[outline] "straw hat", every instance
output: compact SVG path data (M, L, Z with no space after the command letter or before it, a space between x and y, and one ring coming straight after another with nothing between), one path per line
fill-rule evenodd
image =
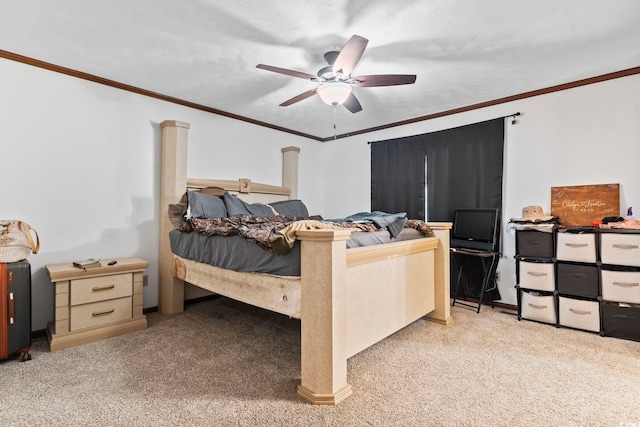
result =
M543 210L541 206L527 206L522 209L522 217L513 219L513 221L522 221L520 222L528 221L535 222L548 221L553 219L555 217L551 216L545 215Z

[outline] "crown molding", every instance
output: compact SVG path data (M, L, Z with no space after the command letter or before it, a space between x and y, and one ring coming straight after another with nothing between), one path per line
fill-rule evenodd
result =
M301 132L228 112L133 86L46 62L6 51L0 49L0 58L6 59L89 81L187 107L264 127L310 139L321 142L326 142L350 137L420 122L469 111L551 93L633 75L640 74L640 67L636 67L576 81L562 84L462 107L369 128L328 137L322 137Z

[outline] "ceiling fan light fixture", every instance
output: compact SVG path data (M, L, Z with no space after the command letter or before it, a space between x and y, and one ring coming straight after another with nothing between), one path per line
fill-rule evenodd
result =
M349 84L342 82L328 82L323 84L317 89L317 93L325 104L335 106L340 105L344 103L352 92L352 88Z

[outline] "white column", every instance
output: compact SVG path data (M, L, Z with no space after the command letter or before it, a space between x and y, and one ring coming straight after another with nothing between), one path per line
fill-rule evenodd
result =
M161 123L162 133L161 166L160 222L159 291L159 311L164 314L170 314L182 312L184 307L184 282L174 278L172 273L174 260L169 241L169 233L173 228L168 216L168 204L177 203L186 190L187 172L186 174L189 123L172 120L166 120Z

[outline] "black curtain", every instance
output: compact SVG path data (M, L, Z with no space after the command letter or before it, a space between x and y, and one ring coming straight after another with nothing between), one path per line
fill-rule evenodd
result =
M433 221L452 221L455 208L501 208L504 135L504 117L488 121L437 132L371 143L371 209L387 212L407 212L408 217ZM426 186L428 211L425 217L425 188ZM425 186L425 164L427 173Z
M425 219L424 209L425 205L425 146L418 141L414 141L415 137L410 137L402 140L391 140L372 143L371 148L371 209L390 213L407 212L409 218L418 219Z
M502 187L504 140L504 117L492 120L442 131L371 143L371 209L390 213L405 212L412 218L448 222L453 221L454 210L458 208L502 208ZM465 262L462 283L463 292L458 291L458 296L469 296L479 298L481 281L483 277L481 261L475 257L463 260L452 260L452 285L451 294L455 295L455 279L459 262ZM501 299L497 290L490 295L494 299ZM428 211L425 217L425 187Z

